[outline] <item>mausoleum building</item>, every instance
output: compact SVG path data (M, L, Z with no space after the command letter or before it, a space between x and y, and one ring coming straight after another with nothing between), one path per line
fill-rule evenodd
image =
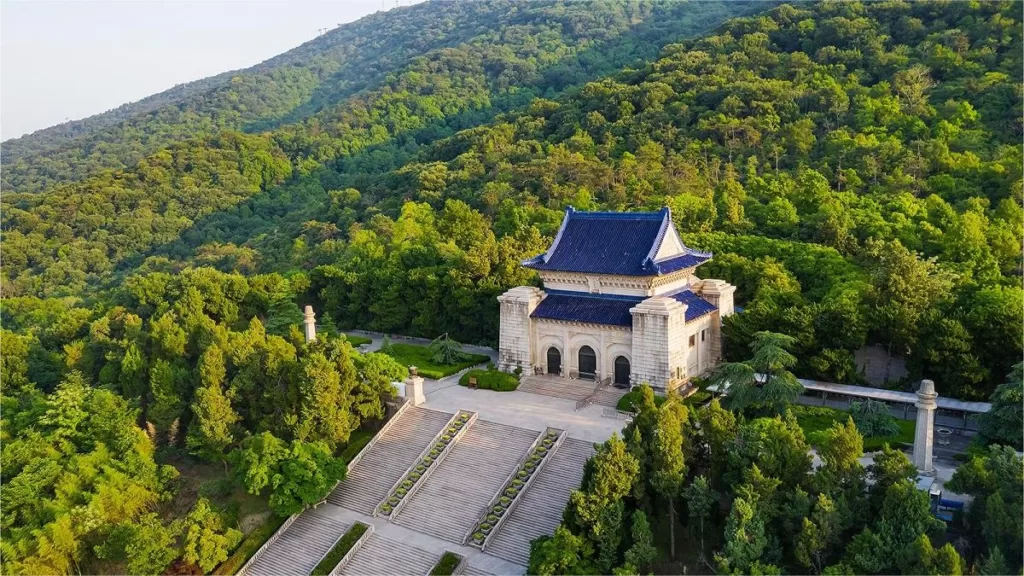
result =
M580 212L569 207L549 251L522 263L538 272L544 289L526 285L514 288L500 296L499 369L510 372L518 368L526 374L543 374L563 378L607 381L620 385L635 385L646 382L661 393L677 389L691 377L706 372L721 360L721 318L732 313L735 287L723 281L697 278L696 268L713 255L685 247L672 222L668 207L654 213Z

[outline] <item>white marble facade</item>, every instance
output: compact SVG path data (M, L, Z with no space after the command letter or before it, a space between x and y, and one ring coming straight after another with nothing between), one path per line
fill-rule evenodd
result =
M638 224L638 236L650 235L650 247L642 238L634 249L622 249L623 258L635 258L642 247L651 263L676 263L672 266L616 267L587 257L591 250L606 259L610 249L598 240L574 238L571 244L576 253L558 259L557 250L569 250L564 235L585 233L602 236L599 220L606 214L612 243L616 232L632 239L630 214L600 213L576 213L570 209L551 251L523 264L537 269L544 288L525 286L513 288L500 297L499 369L510 372L520 369L527 374L546 374L566 378L593 379L633 385L647 383L662 394L677 389L693 376L704 373L721 361L721 317L732 313L734 287L721 280L699 280L694 268L712 255L688 250L679 239L667 212L639 214L649 222ZM659 234L650 234L655 213L665 215ZM571 218L588 218L587 226L566 230ZM630 274L605 274L600 271L624 269Z

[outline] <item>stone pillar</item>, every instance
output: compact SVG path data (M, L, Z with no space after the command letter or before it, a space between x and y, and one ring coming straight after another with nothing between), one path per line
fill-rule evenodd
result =
M517 368L528 374L532 372L534 362L532 350L532 321L530 316L545 295L538 287L520 286L510 290L498 297L500 312L498 359L498 370L512 372Z
M409 366L409 376L405 381L405 397L411 401L414 406L419 406L425 402L425 398L423 390L424 379L417 374L417 368L414 366Z
M682 382L673 374L676 367L685 366L685 315L687 306L673 298L665 297L653 297L646 299L630 310L633 318L631 381L633 385L648 383L656 391L663 394L670 392Z
M316 336L315 315L311 305L306 305L304 308L304 327L305 341L308 343L316 340Z
M933 466L932 457L934 437L934 419L937 406L937 396L933 380L922 380L917 394L918 400L916 404L917 412L915 435L913 450L913 463L922 476L932 476L935 472Z
M717 321L712 322L709 328L710 332L709 336L711 340L708 349L708 356L705 360L706 367L713 367L721 361L722 353L722 319L734 313L734 294L736 287L722 280L714 279L706 279L694 282L692 286L694 293L717 307Z

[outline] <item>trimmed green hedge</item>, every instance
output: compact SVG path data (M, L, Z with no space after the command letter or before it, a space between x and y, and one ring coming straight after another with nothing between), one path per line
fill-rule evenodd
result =
M330 551L311 572L311 576L324 576L328 575L349 551L360 537L366 532L369 526L357 522L350 528L334 546Z
M346 339L354 348L358 348L360 346L364 344L370 344L372 341L372 339L364 336L350 334L346 333L344 335Z
M476 377L478 388L498 391L503 392L516 390L519 384L519 380L517 376L496 370L473 369L462 375L459 380L459 384L463 386L469 386L469 378Z
M453 365L446 365L436 364L431 361L432 354L427 346L392 343L390 351L384 352L406 367L413 365L417 367L419 375L431 379L439 379L454 374L458 371L490 361L490 357L483 355L466 353L466 360Z
M446 551L431 571L429 576L451 576L458 565L463 560L461 556L450 551Z
M249 559L280 527L288 518L280 517L272 514L264 523L252 531L239 545L230 556L213 571L212 575L232 576L236 574Z
M344 447L339 456L346 464L350 463L353 458L370 442L376 433L375 431L360 428L351 433L348 444Z

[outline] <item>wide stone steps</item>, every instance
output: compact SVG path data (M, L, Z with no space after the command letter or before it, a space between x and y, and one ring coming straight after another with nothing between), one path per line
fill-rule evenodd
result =
M393 520L396 524L460 544L466 534L478 519L483 510L513 471L517 463L537 437L538 432L492 422L477 420L464 434Z
M419 455L432 441L451 418L452 414L410 406L378 440L352 469L348 471L347 476L328 497L329 503L369 515L373 514L376 507L387 495L396 482L401 479Z
M493 576L492 573L483 570L475 567L469 564L462 573L467 576Z
M431 553L402 542L372 534L340 572L345 575L356 575L377 576L386 575L421 576L427 574L440 558L440 554Z
M321 559L347 530L348 525L337 520L317 515L311 511L306 511L297 518L274 543L270 545L247 571L245 576L279 576L286 575L307 576Z
M552 534L562 520L563 510L572 490L578 489L583 476L584 465L594 452L592 443L576 439L566 438L544 466L539 475L520 497L520 501L507 520L499 527L498 532L489 539L486 545L485 552L511 562L526 566L529 560L530 542L539 536Z
M537 394L577 401L585 400L593 395L596 386L596 382L584 380L567 380L542 376L524 376L517 390ZM591 398L592 403L615 408L619 399L626 394L628 390L616 388L611 385L607 385Z

